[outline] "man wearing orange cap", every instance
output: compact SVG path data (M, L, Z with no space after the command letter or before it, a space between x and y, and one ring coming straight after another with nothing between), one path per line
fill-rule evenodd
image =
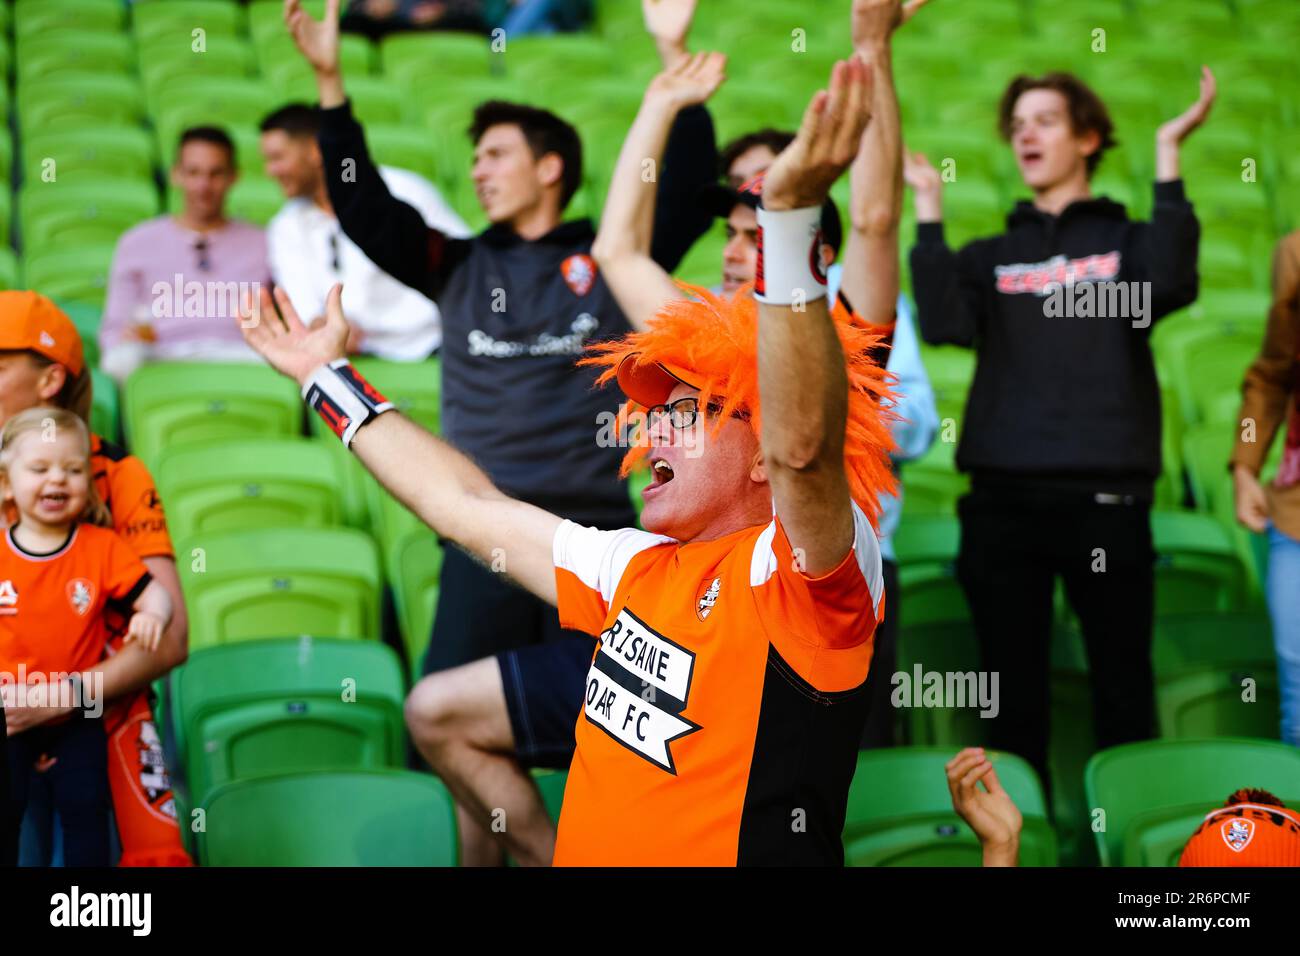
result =
M1223 807L1210 812L1186 844L1179 861L1179 867L1300 867L1300 814L1285 807L1282 801L1267 791L1255 789L1242 789L1229 796Z
M629 460L650 458L656 478L645 494L644 530L597 531L504 496L468 458L404 418L342 359L347 329L334 288L325 325L309 331L280 294L281 324L267 295L244 335L278 370L300 382L306 399L394 495L436 530L487 562L502 557L513 580L558 608L562 622L598 637L577 719L577 747L568 780L553 860L562 864L707 865L843 862L840 836L862 723L873 630L883 611L879 546L871 523L877 493L891 488L888 427L880 411L883 372L865 356L876 340L867 330L831 322L817 252L819 209L833 182L851 163L871 111L870 67L856 59L835 64L829 90L814 95L797 138L768 171L760 216L762 256L755 297L683 299L666 305L649 329L599 350L593 359L648 411L648 447L633 447ZM505 812L504 840L519 859L540 853L516 838L542 811L529 778L509 759L509 732L497 751L480 750L477 766L447 780L457 800L488 827ZM418 686L408 702L408 719L417 738L425 701Z
M96 489L112 515L114 530L122 536L171 596L176 612L158 650L152 654L122 640L127 621L116 613L109 614L110 654L97 669L103 673L104 697L109 701L104 727L110 736L109 775L122 851L121 865L186 865L189 861L180 842L170 784L161 762L162 753L149 702L149 684L186 659L187 622L166 521L153 481L144 465L124 450L92 434L91 459ZM0 424L24 409L45 405L61 406L89 422L93 381L84 361L81 339L72 321L51 300L33 291L4 291L0 293ZM7 731L17 732L67 714L66 708L28 706L9 714Z

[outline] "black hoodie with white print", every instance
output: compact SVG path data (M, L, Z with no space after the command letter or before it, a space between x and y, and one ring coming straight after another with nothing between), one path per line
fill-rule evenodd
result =
M1005 234L971 242L955 253L945 242L942 223L921 223L910 258L920 331L929 345L952 344L976 349L977 360L957 453L957 467L979 478L1061 486L1081 491L1135 495L1149 500L1161 469L1161 399L1149 339L1152 322L1195 301L1198 290L1197 261L1199 225L1180 179L1156 184L1152 221L1132 222L1121 205L1102 197L1074 201L1055 217L1022 200L1009 216Z

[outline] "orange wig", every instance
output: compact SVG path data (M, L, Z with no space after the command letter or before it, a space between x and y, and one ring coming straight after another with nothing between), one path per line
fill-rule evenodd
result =
M721 406L714 430L733 412L745 411L756 438L760 436L761 414L758 380L758 307L747 285L728 298L682 282L677 285L691 297L671 300L662 307L646 330L591 346L579 365L603 367L598 384L657 366L671 376L699 388L701 408L715 402ZM880 510L877 496L897 490L888 455L894 447L889 425L897 416L887 408L895 399L888 387L893 378L869 356L882 344L881 334L837 317L835 324L845 354L849 393L844 458L852 496L875 526ZM642 439L633 444L622 461L621 474L625 476L648 457L650 448L643 432ZM622 409L618 425L625 428L645 406L631 399Z

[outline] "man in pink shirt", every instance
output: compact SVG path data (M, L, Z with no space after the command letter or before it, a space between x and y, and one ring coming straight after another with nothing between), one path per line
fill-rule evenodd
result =
M232 318L237 315L241 294L269 281L265 235L262 228L226 217L224 200L237 179L234 145L226 133L215 127L193 127L181 135L171 181L183 195L182 211L150 220L127 231L119 240L114 257L100 335L101 367L121 383L143 362L154 360L232 360L252 358Z

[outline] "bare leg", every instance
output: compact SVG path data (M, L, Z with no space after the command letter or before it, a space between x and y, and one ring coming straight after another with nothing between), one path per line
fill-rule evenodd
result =
M411 692L405 705L406 721L416 746L457 799L466 865L499 863L499 850L489 857L482 836L499 841L521 865L549 865L554 852L555 830L530 775L513 759L514 743L497 659L487 658L424 677Z

